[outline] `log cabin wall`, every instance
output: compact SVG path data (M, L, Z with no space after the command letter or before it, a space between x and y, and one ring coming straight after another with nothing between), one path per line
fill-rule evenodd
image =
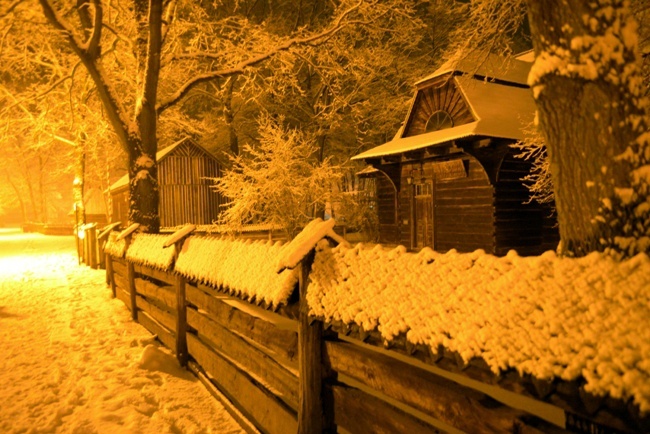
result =
M429 246L440 253L453 249L464 252L482 249L489 253L494 252L494 191L486 172L477 159L467 154L461 156L443 160L426 160L402 164L401 174L401 190L399 196L401 235L400 243L415 251Z

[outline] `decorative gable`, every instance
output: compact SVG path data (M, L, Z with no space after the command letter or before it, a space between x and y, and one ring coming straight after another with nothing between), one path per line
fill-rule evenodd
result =
M472 122L476 120L452 77L448 75L418 90L404 133L402 137L409 137L454 127Z

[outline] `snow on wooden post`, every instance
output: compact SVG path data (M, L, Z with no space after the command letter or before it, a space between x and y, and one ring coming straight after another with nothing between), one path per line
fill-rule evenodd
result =
M181 366L187 366L188 358L187 338L186 299L186 280L184 276L176 273L175 280L177 312L176 319L176 356ZM182 248L185 238L195 230L197 226L189 224L185 226L170 236L163 245L164 248L168 248L175 245L174 264L178 260L178 256Z
M126 261L127 269L127 282L130 295L131 309L132 319L137 322L138 318L137 313L136 299L135 278L134 265L131 261ZM127 251L133 234L137 229L140 225L138 223L134 223L121 232L117 239L118 240L124 239L126 243L126 249Z
M299 285L299 338L298 342L299 378L298 434L307 434L327 432L333 427L333 420L326 420L324 415L323 394L323 370L322 356L324 343L323 338L323 323L319 321L311 321L309 317L309 307L307 301L307 290L310 280L309 276L314 258L314 250L318 242L327 237L338 243L346 242L333 232L333 228L335 224L334 220L324 221L317 219L308 224L299 235L286 246L278 264L277 270L278 274L285 269L293 269L300 264Z

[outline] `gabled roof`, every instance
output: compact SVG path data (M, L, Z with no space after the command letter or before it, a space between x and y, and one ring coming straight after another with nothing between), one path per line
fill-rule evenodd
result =
M428 81L449 73L453 73L473 76L481 79L494 80L520 85L527 86L527 79L532 63L514 58L508 59L492 54L480 53L475 53L459 60L453 59L446 62L437 70L432 74L415 83L419 88L426 84Z
M161 150L156 153L156 160L159 164L163 160L181 145L187 142L191 143L195 147L197 148L210 157L215 158L212 154L196 143L191 139L187 137L184 137L173 144ZM128 174L126 174L112 185L109 188L109 192L115 192L113 191L124 189L128 184Z
M399 132L391 141L357 155L351 159L356 160L393 155L425 148L469 137L486 138L502 138L520 140L524 138L523 129L532 123L536 109L531 90L520 86L512 86L505 83L498 83L465 76L453 76L454 71L447 72L463 94L477 120L454 127L404 138ZM421 82L440 76L434 74Z

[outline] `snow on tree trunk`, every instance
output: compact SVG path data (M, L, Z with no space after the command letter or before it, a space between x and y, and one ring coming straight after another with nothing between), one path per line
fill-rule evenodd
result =
M591 251L612 248L626 250L620 243L623 238L641 238L630 230L629 223L639 206L647 200L648 192L631 173L648 162L648 144L639 139L646 126L636 27L628 2L603 0L587 2L575 0L556 0L538 1L528 0L529 16L536 57L529 79L538 108L538 122L548 147L563 252L582 256ZM642 234L650 227L646 212L637 215ZM635 251L646 250L637 245Z

